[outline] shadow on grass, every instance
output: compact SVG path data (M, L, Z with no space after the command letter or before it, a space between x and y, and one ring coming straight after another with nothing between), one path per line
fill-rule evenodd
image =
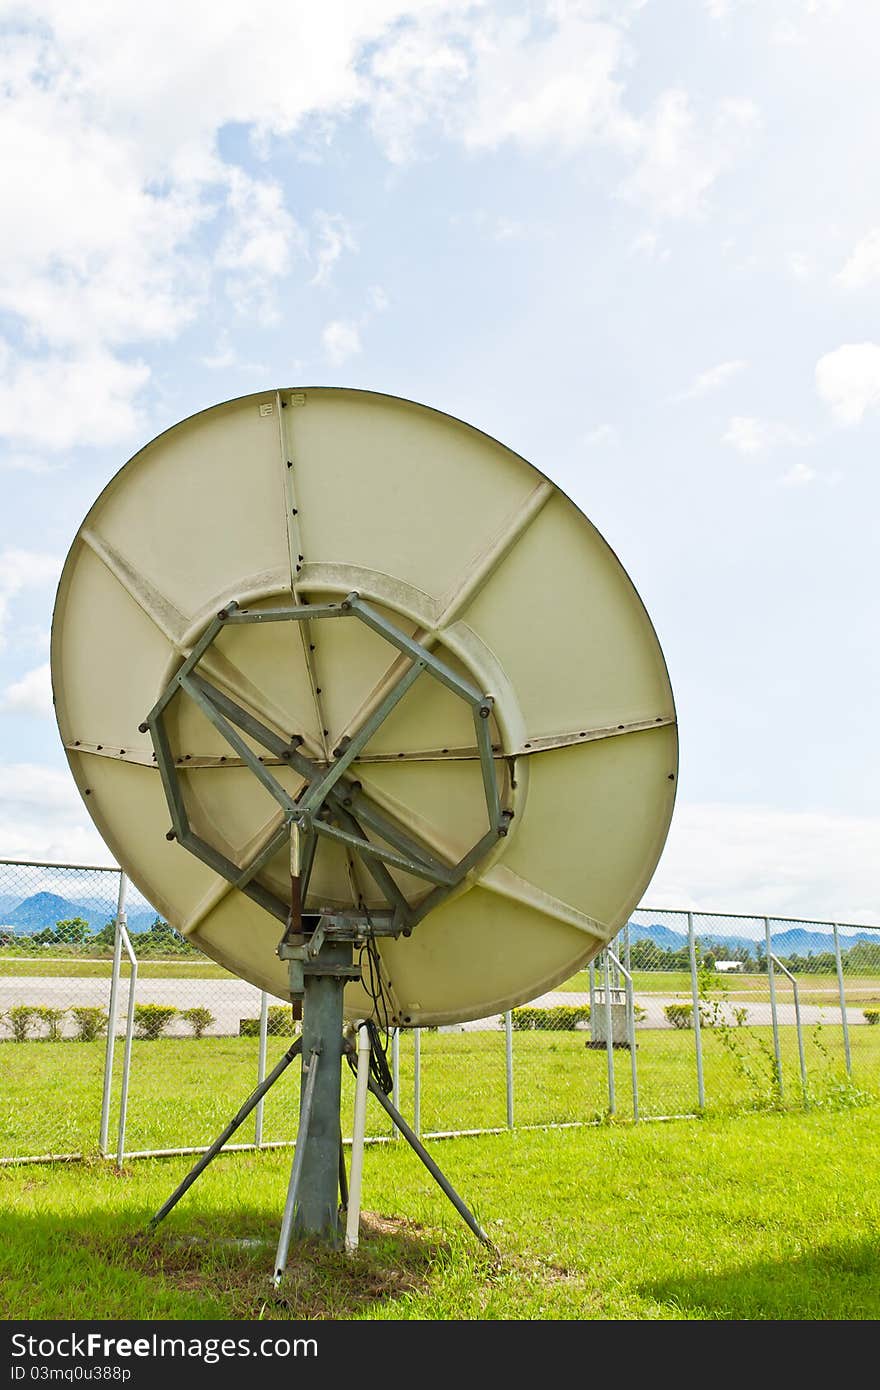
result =
M277 1224L256 1213L240 1213L233 1231L227 1219L223 1234L210 1230L211 1222L202 1219L190 1224L188 1235L181 1236L169 1228L114 1239L104 1255L179 1292L223 1302L233 1318L343 1319L427 1287L432 1269L451 1256L448 1247L432 1232L414 1223L364 1212L361 1219L360 1247L351 1256L310 1239L292 1239L284 1281L276 1290L271 1281L278 1235ZM96 1254L95 1237L85 1233L79 1238Z
M780 1256L779 1260L765 1260L717 1274L690 1274L640 1285L640 1293L701 1317L741 1320L769 1319L773 1320L872 1319L880 1318L880 1237L873 1236L829 1243L799 1257Z
M240 1207L234 1212L204 1208L182 1220L171 1219L152 1233L129 1212L67 1213L63 1219L41 1212L0 1215L0 1244L3 1248L0 1302L0 1317L57 1317L60 1295L68 1317L215 1317L239 1319L339 1319L367 1315L384 1304L390 1307L429 1288L443 1269L463 1261L479 1278L489 1272L489 1261L415 1222L362 1212L359 1249L350 1256L311 1240L291 1240L287 1272L279 1290L272 1283L279 1219L255 1207Z

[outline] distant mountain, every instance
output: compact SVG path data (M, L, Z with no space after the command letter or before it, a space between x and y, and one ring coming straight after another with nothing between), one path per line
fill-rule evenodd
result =
M25 899L12 908L0 909L1 925L14 927L18 934L32 935L48 927L54 928L58 922L79 917L88 922L91 931L97 932L115 918L115 905L96 899L71 900L50 892L40 892ZM157 915L154 909L145 905L133 907L128 914L128 924L130 932L137 933L149 929Z
M834 950L832 934L803 928L794 927L781 931L772 931L773 952L781 956L818 954ZM687 934L673 930L661 923L643 924L630 923L630 941L648 940L661 949L679 951L687 946ZM754 955L757 944L764 945L764 939L717 933L697 932L696 939L705 949L722 947L727 952L742 948ZM851 934L839 933L840 949L844 951L861 942L880 945L880 930L868 931Z
M673 930L662 924L643 925L634 923L629 923L630 941L647 940L661 949L677 951L687 946L687 936Z

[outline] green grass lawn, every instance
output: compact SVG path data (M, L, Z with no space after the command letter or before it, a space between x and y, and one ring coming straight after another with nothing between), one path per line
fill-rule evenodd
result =
M0 957L0 977L112 977L112 960L44 959L37 956ZM168 961L143 959L138 962L138 979L160 978L229 979L238 978L217 964L203 959ZM123 963L123 977L128 978L128 966Z
M715 993L731 1000L769 999L768 975L761 973L711 976ZM691 999L691 978L687 971L655 971L633 970L634 992L679 995ZM796 976L802 1002L836 1005L840 1002L836 975L803 973ZM880 1001L880 980L876 977L845 975L845 993L849 1004L867 1004ZM589 991L589 972L584 969L558 987L562 991L585 993ZM791 998L791 985L778 971L775 976L780 998Z
M256 1084L258 1041L250 1038L170 1038L134 1042L126 1140L127 1151L208 1144ZM99 1131L104 1042L6 1042L0 1044L0 1156L95 1151ZM530 1031L514 1033L514 1118L517 1126L602 1120L608 1110L607 1053L586 1047L587 1033ZM504 1034L500 1032L422 1033L421 1125L424 1132L506 1126ZM772 1030L758 1027L732 1030L733 1052L716 1029L702 1030L707 1107L714 1112L755 1109L772 1105ZM692 1113L698 1105L693 1032L643 1029L638 1032L637 1060L640 1109L643 1117ZM840 1028L805 1029L806 1056L812 1100L821 1106L847 1092ZM295 1066L265 1099L264 1140L289 1140L295 1135L297 1083ZM851 1028L854 1088L880 1095L880 1028ZM781 1028L786 1104L801 1104L795 1029ZM626 1120L633 1114L629 1051L614 1053L617 1116ZM410 1119L414 1112L412 1035L401 1035L401 1108ZM113 1124L117 1115L122 1046L116 1048ZM269 1067L284 1052L289 1040L270 1038ZM347 1068L344 1072L344 1115L351 1114L352 1084ZM372 1134L389 1132L380 1112L372 1112ZM237 1136L244 1142L254 1139L251 1121Z
M240 1154L218 1159L153 1237L145 1234L147 1220L187 1169L186 1160L142 1160L117 1173L107 1162L0 1170L0 1318L273 1319L312 1317L387 1319L877 1319L880 1315L880 1177L876 1162L877 1104L848 1110L710 1118L666 1124L515 1133L437 1143L433 1153L491 1234L502 1256L496 1265L478 1245L403 1143L367 1148L364 1180L364 1207L385 1219L366 1219L360 1252L354 1259L293 1244L289 1279L276 1294L269 1279L288 1174L289 1151Z

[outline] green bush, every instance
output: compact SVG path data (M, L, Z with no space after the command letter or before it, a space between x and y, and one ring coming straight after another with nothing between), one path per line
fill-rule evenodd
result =
M137 1034L139 1038L147 1040L154 1040L158 1038L179 1012L175 1006L154 1003L148 1004L134 1005L134 1021Z
M298 1030L293 1020L291 1007L287 1005L272 1005L268 1009L267 1034L274 1036L294 1036ZM240 1036L247 1037L254 1037L259 1036L260 1026L260 1018L242 1018L240 1022Z
M215 1022L215 1017L208 1008L200 1005L181 1011L180 1017L192 1028L195 1039L201 1038L208 1027Z
M512 1010L512 1028L518 1031L536 1030L559 1031L574 1031L579 1024L589 1023L590 1011L589 1005L573 1006L564 1005L547 1008L533 1008L528 1006Z
M678 1029L693 1028L693 1003L675 1002L665 1006L664 1013L667 1020L672 1026Z
M59 1041L62 1036L62 1023L65 1010L47 1006L34 1006L33 1011L34 1017L46 1026L46 1037L48 1041Z
M880 1010L876 1009L864 1009L863 1015L868 1025L878 1025L880 1022Z
M79 1006L71 1009L77 1028L77 1039L83 1041L93 1041L103 1034L107 1026L108 1020L108 1015L104 1009L96 1006Z
M20 1043L26 1041L32 1026L35 1010L31 1007L24 1005L14 1005L6 1015L6 1019L12 1031L14 1041Z

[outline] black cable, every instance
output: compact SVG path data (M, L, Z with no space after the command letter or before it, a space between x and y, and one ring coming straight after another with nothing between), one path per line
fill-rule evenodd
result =
M374 927L366 904L361 900L360 906L367 919L369 934L359 953L359 963L364 987L370 998L376 1018L368 1020L366 1024L370 1041L370 1071L374 1080L387 1096L393 1090L393 1079L387 1056L387 1051L391 1030L391 1005L381 971L381 962L376 944ZM348 1063L355 1070L351 1056Z

